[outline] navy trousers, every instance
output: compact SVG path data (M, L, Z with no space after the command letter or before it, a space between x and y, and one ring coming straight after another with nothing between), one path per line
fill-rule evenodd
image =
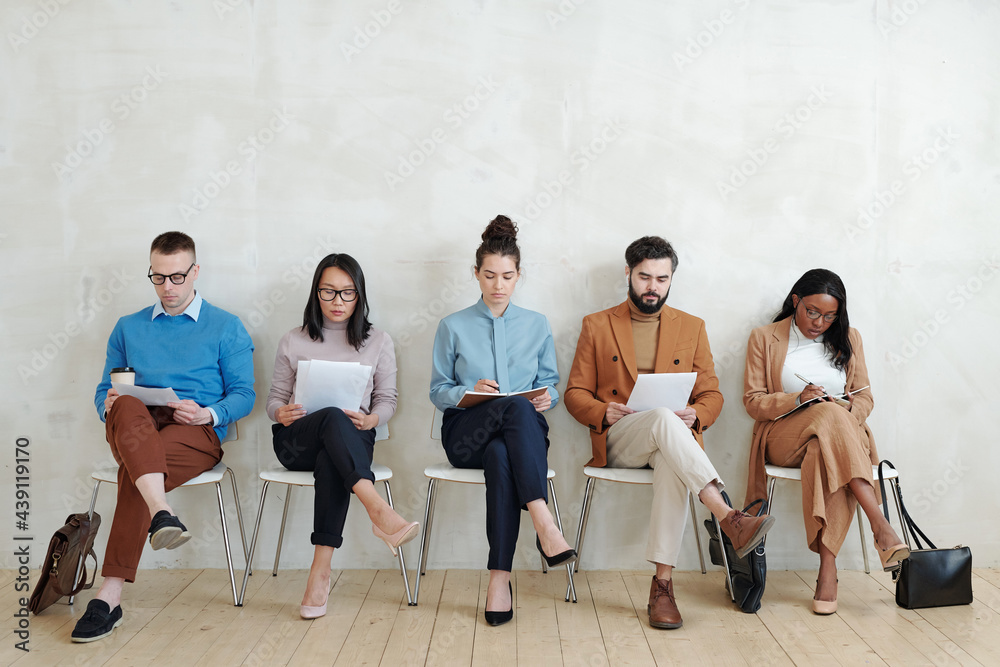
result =
M487 569L511 571L519 529L520 511L528 502L539 499L547 500L547 473L548 425L543 415L523 396L497 398L468 409L450 409L445 412L442 427L442 443L449 461L455 468L482 468L485 473L486 491L487 535L490 547Z
M272 426L274 451L279 462L290 471L314 471L315 487L314 514L314 530L311 536L311 544L339 548L343 542L343 532L353 486L361 479L375 480L371 470L375 437L375 430L359 431L342 410L330 407L322 409L297 420L287 427L279 423Z

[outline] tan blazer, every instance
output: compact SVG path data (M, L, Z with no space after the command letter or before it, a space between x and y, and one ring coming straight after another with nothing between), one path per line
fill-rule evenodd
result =
M751 333L747 348L743 402L747 412L755 421L750 452L746 504L766 496L765 449L766 438L774 423L774 419L795 408L798 393L784 393L781 382L781 375L788 348L792 317L755 329ZM861 336L853 327L848 332L853 353L847 367L846 380L847 391L852 392L869 384ZM871 389L864 389L855 395L851 412L863 427L868 439L872 464L877 464L879 460L871 431L865 422L875 405Z
M607 466L606 443L608 426L603 423L609 402L626 403L637 379L637 371L630 311L626 301L616 307L585 316L564 398L566 408L575 419L590 428L593 457L587 465L601 467ZM715 421L721 411L723 402L703 320L664 305L660 314L659 335L654 372L698 372L689 404L696 411L697 417L692 429L697 440L704 448L701 433Z

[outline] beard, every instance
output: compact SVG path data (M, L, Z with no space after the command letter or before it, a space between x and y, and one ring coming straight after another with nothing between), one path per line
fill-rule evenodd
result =
M635 292L630 282L629 284L628 291L629 298L639 311L645 314L650 315L658 313L664 304L669 294L669 287L666 293L653 304L644 302L643 297L647 295L652 296L657 296L656 293L649 292L641 296Z

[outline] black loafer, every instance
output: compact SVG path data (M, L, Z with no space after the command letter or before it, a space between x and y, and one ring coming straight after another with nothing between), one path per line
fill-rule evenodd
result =
M113 609L105 601L98 599L93 599L88 604L86 611L76 624L71 636L72 641L78 643L92 642L106 637L123 622L123 614L120 604Z
M577 552L573 549L569 549L554 556L550 557L546 555L540 543L540 539L536 536L536 546L546 563L550 568L562 565L567 565L575 562L577 558Z
M485 621L491 626L497 626L502 625L512 620L513 616L513 607L512 586L509 581L509 588L511 596L511 609L507 611L484 611Z
M149 540L153 550L166 549L174 549L187 542L191 537L185 526L180 522L177 516L171 515L165 510L161 510L153 517L149 530Z

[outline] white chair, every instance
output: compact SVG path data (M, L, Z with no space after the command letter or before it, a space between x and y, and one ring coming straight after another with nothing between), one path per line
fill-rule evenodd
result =
M769 513L771 509L775 483L778 479L801 482L801 468L782 467L766 463L765 467L767 483L767 498ZM866 537L863 524L861 506L857 506L857 520L866 573L870 573L870 568ZM887 466L882 476L887 480L898 478L898 471ZM905 526L902 517L899 500L896 496L896 486L892 484L893 493L901 526ZM873 467L873 477L877 485L878 475L878 465ZM888 501L884 497L883 503Z
M291 471L278 464L274 465L258 474L263 483L260 504L252 536L247 565L239 598L240 606L242 605L249 577L252 572L252 561L258 536L262 514L268 488L271 483L282 484L288 487L286 493L274 562L271 576L277 576L287 516L293 489L297 487L315 487L313 471ZM388 505L393 508L393 502L389 480L393 475L392 470L385 465L373 464L371 467L376 483L380 482L384 484ZM411 595L402 547L397 549L400 569L409 606L415 605L415 600ZM389 439L388 425L379 425L376 429L376 441Z
M234 606L241 606L241 601L237 593L225 510L222 492L222 480L227 474L231 482L236 507L244 556L247 559L247 549L240 504L235 477L232 471L224 462L220 461L211 469L189 480L177 488L186 488L209 484L215 485L219 508L228 568L234 601ZM95 483L88 515L92 518L101 483L117 484L119 465L106 465L91 473ZM230 424L223 444L238 440L238 422ZM76 574L79 578L79 568L84 563L82 557ZM69 604L73 603L72 597Z
M438 482L453 482L467 484L485 485L485 474L483 469L456 468L447 462L426 466L424 473L429 482L418 561L418 569L413 597L413 605L417 603L421 578L426 572L431 532L436 506ZM557 524L560 530L564 534L554 482L555 470L547 468L547 482ZM566 601L577 602L572 565L566 565L568 583ZM431 432L431 438L439 441L443 414L435 408ZM542 572L547 572L549 568L542 557Z
M611 482L638 485L653 485L653 470L649 468L643 468L635 469L585 466L584 473L588 480L582 505L577 535L576 549L578 554L576 568L578 572L589 516L590 510L593 499L595 482L599 480ZM694 496L689 491L688 500L693 529L695 536L702 574L706 574L707 570L698 525ZM729 570L725 563L725 549L721 552L724 560L723 568L726 573L728 582Z

